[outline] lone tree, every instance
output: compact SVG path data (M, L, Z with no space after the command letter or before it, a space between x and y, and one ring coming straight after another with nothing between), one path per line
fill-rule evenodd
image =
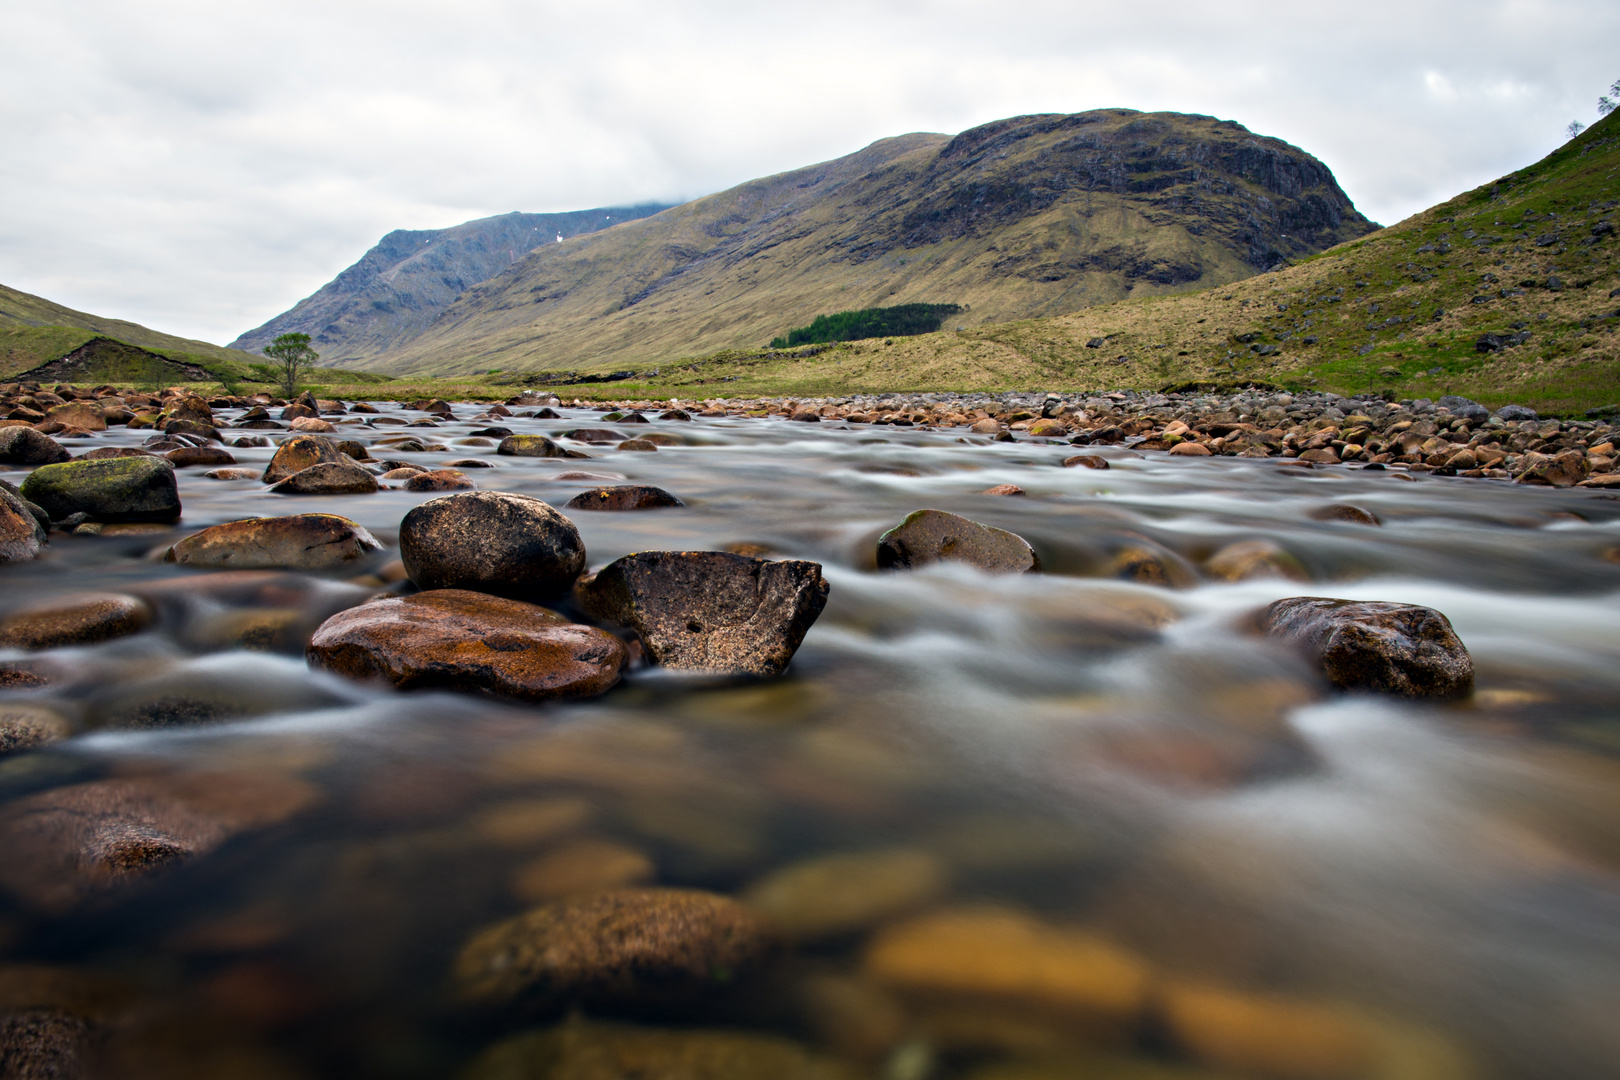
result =
M284 397L291 401L296 395L298 376L313 367L319 354L309 346L310 336L303 333L293 332L279 335L264 350L264 355L280 367L280 385L284 392Z

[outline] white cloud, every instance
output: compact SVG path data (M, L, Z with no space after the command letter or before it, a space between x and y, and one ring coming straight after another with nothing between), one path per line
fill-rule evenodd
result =
M313 291L390 229L436 227L504 210L556 210L690 196L851 151L879 137L915 130L954 131L1010 115L1115 106L1211 113L1292 142L1326 161L1364 213L1386 223L1531 161L1557 146L1569 118L1593 119L1596 97L1620 72L1605 41L1620 39L1620 7L1591 0L1316 4L1239 0L1219 6L1180 0L1128 7L1042 0L989 7L964 0L830 1L812 8L712 0L703 3L389 0L239 2L68 0L8 9L0 46L0 281L82 308L212 340L227 340Z

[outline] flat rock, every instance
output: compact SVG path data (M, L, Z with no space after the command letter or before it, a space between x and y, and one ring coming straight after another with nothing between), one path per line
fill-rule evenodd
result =
M257 480L261 474L256 470L243 468L222 468L211 470L202 474L205 478L217 480Z
M1360 507L1348 504L1331 504L1310 510L1308 516L1313 520L1327 522L1340 522L1378 527L1382 524L1379 518L1372 512Z
M1016 484L1000 484L984 490L980 494L1004 496L1024 496L1028 493Z
M100 406L89 402L74 401L51 407L46 411L45 422L62 424L66 426L92 431L101 431L107 428L106 416Z
M31 512L23 499L7 490L0 489L0 563L29 560L38 556L47 539L46 531Z
M502 455L532 457L555 457L562 456L562 451L552 439L542 435L507 435L497 446L496 453Z
M1473 689L1473 660L1444 615L1430 608L1400 603L1352 601L1317 597L1293 597L1274 602L1260 613L1257 625L1267 635L1298 645L1315 657L1331 684L1344 689L1377 691L1409 697L1450 698L1467 696Z
M102 522L147 521L170 521L180 517L181 509L174 464L160 458L146 457L83 461L70 461L40 466L22 483L22 497L42 507L57 522L77 513L87 514L91 520Z
M476 492L431 499L409 511L400 524L400 549L406 572L423 589L467 589L520 600L549 600L566 594L586 564L586 550L574 523L544 502L529 496L497 492Z
M675 669L717 673L773 676L782 673L825 605L829 589L818 563L798 560L771 561L720 551L678 552L640 552L619 559L576 587L575 601L593 617L637 630L653 662Z
M283 441L278 447L262 477L263 483L276 484L301 471L317 464L338 462L344 458L334 441L318 434L300 434Z
M580 428L562 432L563 436L578 441L590 443L618 443L626 440L627 435L610 429Z
M136 597L113 593L86 593L62 597L45 604L17 611L0 619L0 647L35 650L92 644L140 632L152 622L153 612L149 605Z
M728 1080L853 1080L857 1074L847 1065L813 1053L798 1043L781 1037L737 1031L645 1027L574 1019L558 1027L511 1036L486 1049L459 1076L459 1080Z
M306 654L311 663L355 679L384 678L400 689L450 688L530 701L597 696L616 684L628 654L623 642L606 631L578 624L537 605L458 589L438 589L405 597L376 600L330 617L313 635Z
M351 520L337 515L317 513L241 520L214 526L181 540L168 550L167 561L209 569L259 569L282 568L306 570L325 570L351 563L382 548L368 531Z
M765 915L787 938L798 941L812 941L856 932L924 907L944 892L948 881L945 867L938 858L924 851L897 849L821 856L781 868L749 887L742 899Z
M679 498L661 488L645 485L618 485L595 488L577 495L566 504L566 508L578 510L602 510L609 511L680 507L685 505Z
M370 472L346 458L341 460L320 463L295 473L271 487L270 491L279 494L323 494L327 495L372 493L378 490L378 481Z
M548 1006L570 1003L626 1003L683 998L725 988L760 964L772 950L773 938L764 918L743 904L717 894L695 890L650 888L608 891L545 905L477 932L462 949L454 964L453 980L460 998L472 1003L495 1004L522 1001Z
M881 536L878 543L877 564L879 568L914 569L940 562L963 562L990 573L1031 572L1039 569L1039 559L1029 543L1016 534L943 511L926 509L913 512L901 523Z

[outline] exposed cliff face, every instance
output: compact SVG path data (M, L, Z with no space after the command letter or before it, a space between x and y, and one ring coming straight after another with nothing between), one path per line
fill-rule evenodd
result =
M1120 299L1224 284L1373 231L1322 164L1300 149L1209 117L1112 109L1079 114L1027 116L992 123L954 137L919 133L883 140L847 157L751 182L607 231L537 248L502 273L466 290L419 334L378 352L364 365L391 372L464 372L488 369L627 367L729 347L761 344L820 313L909 302L962 303L972 309L956 322L968 326L1070 312Z
M282 332L309 333L324 366L371 358L394 349L422 332L461 292L500 273L538 246L593 232L666 209L662 203L551 214L512 213L469 222L443 230L395 230L331 282L287 312L240 336L231 347L259 352Z

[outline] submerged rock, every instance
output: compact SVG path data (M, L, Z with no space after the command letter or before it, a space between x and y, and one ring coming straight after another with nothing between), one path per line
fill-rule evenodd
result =
M422 589L467 589L520 600L547 600L566 594L586 564L586 549L574 524L545 502L529 496L498 492L478 492L451 495L426 501L406 514L400 525L400 552L407 573Z
M838 1062L816 1055L797 1043L781 1037L736 1031L677 1028L661 1029L574 1019L557 1027L508 1037L487 1049L459 1075L459 1080L724 1080L853 1080L856 1074Z
M293 474L269 488L275 494L367 494L376 492L379 488L376 476L345 457L340 460L316 464Z
M139 632L152 623L153 611L145 602L135 597L112 593L94 593L68 596L0 618L0 647L34 650L91 644Z
M786 937L800 941L816 940L863 930L885 920L917 910L943 894L948 878L941 860L925 852L912 850L884 850L822 856L779 869L751 886L743 896L746 903L765 914Z
M765 919L741 903L717 894L695 890L651 888L608 891L546 905L478 932L466 943L454 963L453 978L459 998L473 1003L499 1004L523 1001L549 1008L569 1003L629 1003L682 998L726 988L760 964L772 949L773 939Z
M1210 556L1204 565L1205 570L1215 579L1231 582L1277 577L1298 581L1309 581L1309 576L1297 558L1272 541L1260 539L1229 543Z
M316 434L301 434L285 440L280 444L263 474L262 481L268 484L276 484L307 468L318 464L338 462L345 458L332 440Z
M1314 509L1309 512L1309 517L1317 521L1350 523L1377 527L1382 524L1379 518L1371 512L1360 507L1348 504L1332 504Z
M1330 683L1344 689L1371 690L1411 697L1455 698L1470 694L1473 683L1473 665L1469 653L1442 612L1422 606L1387 602L1361 602L1319 597L1296 597L1276 601L1261 612L1257 623L1265 634L1303 647L1317 659Z
M24 498L42 507L55 522L83 512L92 520L102 522L172 521L180 516L181 506L173 463L154 457L64 462L42 466L31 473L20 489Z
M554 441L544 435L507 435L499 444L496 450L497 454L512 456L539 457L549 458L563 456L563 452Z
M31 512L23 499L4 489L0 489L0 563L29 560L37 557L48 538L45 529Z
M617 485L597 488L577 495L566 504L566 508L580 510L636 510L669 507L680 507L685 505L679 498L660 488L644 485Z
M456 589L440 589L404 597L378 600L336 614L318 627L307 649L310 663L356 679L384 678L400 689L450 688L530 701L597 696L616 684L628 654L622 641L605 631L578 624L534 604Z
M347 518L330 514L302 514L281 517L248 519L216 525L179 541L167 552L167 561L214 569L263 569L276 568L323 570L350 563L382 548L367 530Z
M1273 1077L1282 1080L1335 1080L1373 1075L1379 1049L1367 1024L1345 1007L1216 987L1173 982L1159 990L1164 1025L1174 1043L1198 1061L1245 1076Z
M798 560L771 561L719 551L679 552L640 552L619 559L576 587L575 601L596 619L633 628L640 635L651 659L662 666L683 670L766 676L781 674L824 607L829 590L818 563Z
M940 562L963 562L990 573L1019 573L1039 570L1039 559L1032 547L1019 535L944 511L925 509L913 512L899 525L883 534L878 541L877 564L879 568L914 569Z
M67 449L45 434L26 426L10 426L0 428L0 464L25 465L40 465L67 462L73 456Z
M68 737L72 734L72 726L66 717L44 706L29 703L9 702L0 704L0 756L29 749Z

